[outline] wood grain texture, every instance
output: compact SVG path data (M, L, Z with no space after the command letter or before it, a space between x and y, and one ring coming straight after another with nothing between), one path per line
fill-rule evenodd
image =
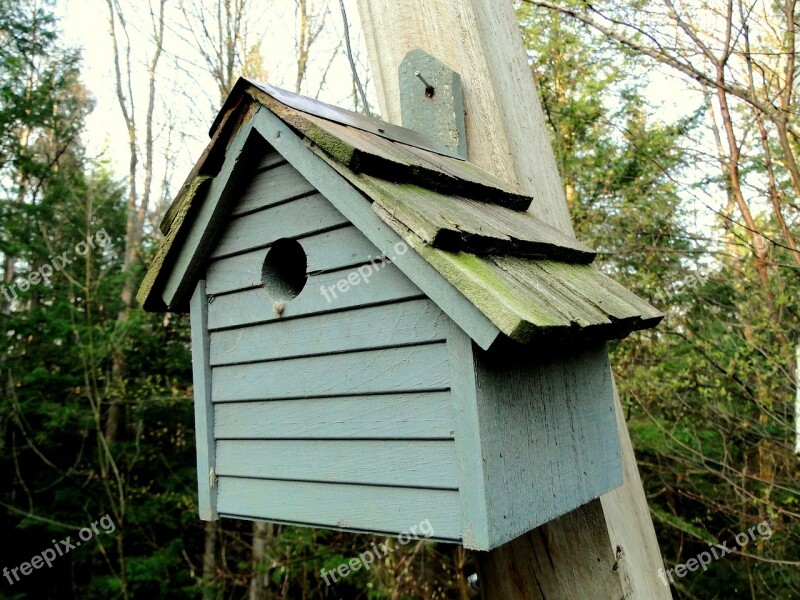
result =
M337 122L321 118L285 105L255 87L250 87L248 93L337 161L353 171L367 173L400 182L413 182L443 193L451 193L519 210L526 210L531 203L531 197L521 193L517 187L495 177L475 164L398 142Z
M410 391L439 390L449 388L449 379L446 343L364 351L250 364L218 367L212 369L212 397L214 402L289 398Z
M618 563L607 533L599 500L595 500L569 513L489 553L481 553L477 565L483 600L509 600L513 599L536 600L567 600L588 598L600 600L619 600L623 598L647 600L661 596L624 596L618 570ZM575 554L571 556L562 555L562 548L574 548Z
M331 166L381 206L384 210L432 245L452 251L466 251L482 254L496 253L545 258L583 264L591 263L596 255L590 248L530 214L491 204L449 194L440 194L414 184L397 182L351 171L331 159Z
M417 48L405 56L399 68L402 118L403 126L421 133L437 141L461 157L467 159L466 135L464 121L465 115L461 77L435 58Z
M482 453L481 436L481 428L476 381L476 367L472 340L452 322L448 330L447 346L449 355L451 390L454 412L455 441L458 454L458 470L460 486L460 507L463 526L463 536L462 543L469 548L489 548L491 543L489 527L485 467Z
M394 301L421 297L422 293L413 283L401 274L395 265L387 264L376 271L366 280L360 279L358 284L351 285L342 292L338 285L354 273L358 275L358 269L347 269L309 277L306 286L297 297L286 303L280 316L275 312L274 303L265 290L261 287L230 294L215 296L209 305L209 329L227 328L336 311L362 306L388 303Z
M278 480L410 487L458 490L458 477L456 465L455 445L453 441L316 440L224 440L217 444L217 473L220 477L229 476Z
M289 163L284 163L261 172L255 172L249 182L242 191L240 196L233 209L232 215L237 215L271 206L293 198L314 192L314 188Z
M543 339L574 340L578 343L585 343L587 339L611 339L624 337L634 330L652 327L664 317L661 313L590 265L572 265L551 261L535 261L506 256L479 257L466 252L452 253L433 248L410 238L411 245L504 333L513 340L523 343L530 343Z
M216 488L211 486L210 472L215 466L214 416L211 393L212 385L211 369L209 365L209 343L207 327L207 305L205 291L205 283L202 279L197 285L191 300L191 328L196 448L199 514L202 520L212 521L218 518L216 508Z
M534 199L529 210L540 219L571 235L572 229L559 175L541 108L536 100L537 96L515 15L511 3L492 0L452 0L432 2L417 0L359 0L358 5L383 118L394 123L401 123L400 93L397 69L406 54L417 48L427 51L461 75L465 92L466 124L470 160L502 180L515 184Z
M447 316L427 298L411 301L363 308L331 314L325 314L296 319L282 320L251 327L232 329L212 333L210 337L210 361L212 366L304 356L444 340Z
M449 283L424 259L417 253L409 250L405 241L376 214L358 191L336 174L335 170L313 151L300 142L296 134L276 116L268 111L262 111L253 117L253 127L289 161L319 190L382 252L391 258L394 264L483 348L488 348L498 337L499 331L486 316ZM398 248L407 250L400 254Z
M307 271L311 273L336 270L363 264L373 259L380 257L380 253L371 242L353 226L349 225L330 231L297 238L307 256ZM261 273L264 260L270 244L245 253L212 261L207 270L207 293L216 294L260 286L262 282Z
M448 439L454 438L453 405L448 391L347 397L234 403L219 403L214 406L214 434L217 439Z
M289 238L333 228L347 223L347 219L320 194L316 194L243 216L231 219L211 254L212 257L219 257L245 251L256 247L268 245L280 238Z
M475 352L478 421L480 425L480 442L486 486L490 547L496 547L580 506L621 485L623 481L615 418L610 368L605 345L534 354L520 349L499 353Z
M614 384L614 396L617 427L620 433L620 448L625 484L600 498L603 513L611 547L616 555L615 565L622 585L624 599L638 599L671 600L672 595L669 587L663 585L657 574L663 563L654 526L648 510L631 510L643 503L642 484L618 392Z
M220 514L267 520L299 523L315 526L372 532L404 532L428 519L436 539L460 540L460 519L458 509L458 492L454 491L298 482L273 481L224 477L219 480L218 506Z
M176 246L176 255L163 287L162 296L164 304L169 308L178 307L191 295L208 252L215 244L224 226L224 219L235 200L235 196L241 185L241 179L251 168L256 159L262 155L264 140L257 135L252 135L252 122L247 121L229 142L220 171L211 181L207 192L196 210L192 220L182 225L187 231L181 234ZM262 109L255 108L254 115Z

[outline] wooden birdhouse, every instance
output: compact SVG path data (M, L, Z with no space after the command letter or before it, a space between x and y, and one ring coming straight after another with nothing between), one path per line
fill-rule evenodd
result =
M243 79L237 83L211 130L211 141L161 224L165 239L138 295L146 310L191 312L200 514L206 520L228 517L396 535L427 519L436 539L484 550L494 548L619 486L622 482L611 375L604 343L658 323L660 313L593 267L594 251L527 213L532 200L419 133Z

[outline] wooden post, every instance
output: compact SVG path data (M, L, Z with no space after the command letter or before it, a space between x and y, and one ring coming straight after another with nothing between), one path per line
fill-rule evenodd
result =
M566 233L573 234L563 190L511 1L485 0L357 0L384 120L400 124L401 116L398 67L408 52L420 47L462 75L469 160L505 180L516 183L535 199L530 212ZM481 589L484 599L517 599L628 598L655 600L671 598L670 591L658 575L663 565L619 399L615 392L625 484L620 488L493 551L478 554Z

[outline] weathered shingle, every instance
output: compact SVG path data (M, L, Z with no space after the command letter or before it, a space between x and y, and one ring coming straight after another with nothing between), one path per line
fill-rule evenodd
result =
M237 83L213 127L212 140L161 224L166 239L139 292L139 300L148 311L166 308L160 300L162 271L170 269L170 256L180 244L178 231L188 227L202 198L205 179L216 175L229 138L253 113L253 106L264 106L296 132L300 140L362 194L378 216L413 247L439 274L509 338L526 344L550 335L565 339L575 337L620 338L635 330L653 327L662 319L661 313L589 264L596 256L591 249L526 212L531 199L483 170L422 141L418 134L385 123L313 101L243 79Z

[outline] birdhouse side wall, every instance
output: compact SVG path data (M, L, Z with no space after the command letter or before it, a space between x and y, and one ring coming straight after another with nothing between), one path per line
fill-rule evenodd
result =
M446 334L449 318L407 278L294 169L274 151L268 151L243 186L241 194L205 272L211 423L215 480L211 489L218 515L351 530L400 533L428 519L438 539L461 539L458 475ZM305 255L305 285L295 298L273 297L261 281L265 259L277 240L297 240Z
M623 483L611 371L604 344L559 350L525 349L483 351L467 340L451 341L467 348L462 354L472 353L471 375L454 382L454 401L457 407L464 405L465 394L474 408L473 425L465 429L472 431L472 460L483 465L483 479L469 487L473 496L465 500L485 510L486 521L463 540L466 546L484 550L497 547L614 489Z

